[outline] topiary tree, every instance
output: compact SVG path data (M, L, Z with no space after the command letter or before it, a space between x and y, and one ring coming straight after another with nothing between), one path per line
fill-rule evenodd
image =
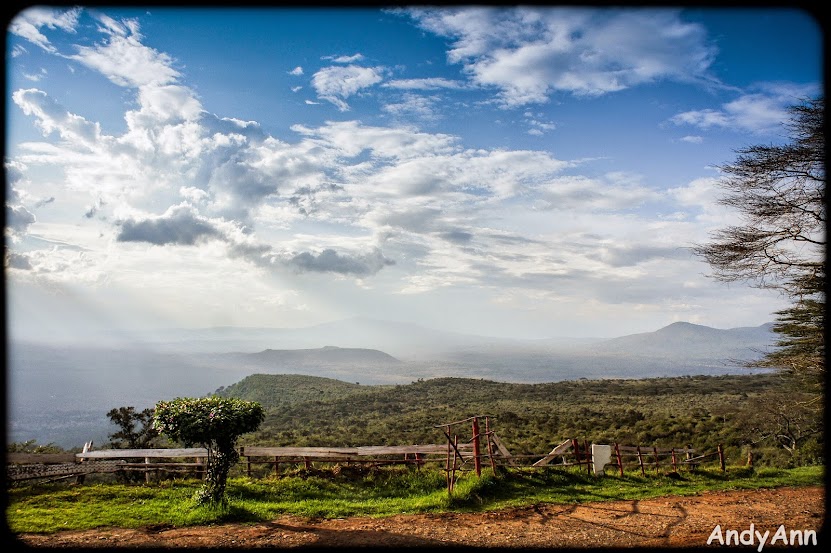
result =
M204 485L197 495L197 504L217 504L226 502L225 493L226 483L230 468L240 459L236 447L237 439L244 433L255 431L264 420L264 410L259 403L232 398L224 398L213 396L204 398L179 398L169 401L161 401L156 404L153 427L175 441L183 443L187 447L199 445L207 449L208 455Z

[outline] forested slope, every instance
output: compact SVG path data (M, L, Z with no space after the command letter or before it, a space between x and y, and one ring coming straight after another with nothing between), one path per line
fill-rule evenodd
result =
M538 384L517 384L465 378L443 378L420 380L404 385L367 386L310 376L257 374L216 392L220 395L258 401L267 409L267 419L258 431L245 437L245 444L312 446L400 445L422 443L442 443L444 438L438 425L477 415L489 415L490 425L513 455L545 453L565 439L574 438L591 442L670 447L692 444L696 449L710 451L722 444L734 463L746 456L748 444L753 444L756 462L781 460L782 454L775 444L762 440L754 418L767 394L776 393L783 385L781 377L774 374L707 376L622 380L580 380ZM469 435L469 429L459 428L460 436Z

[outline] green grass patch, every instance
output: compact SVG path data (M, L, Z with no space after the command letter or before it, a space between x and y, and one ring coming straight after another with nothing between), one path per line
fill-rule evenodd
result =
M270 520L283 514L322 518L357 516L381 517L404 513L477 512L544 503L572 503L641 499L669 495L690 495L709 490L747 489L787 486L824 485L824 465L788 469L729 467L726 473L716 470L703 470L666 475L626 473L621 477L616 472L598 477L567 468L513 468L494 475L488 468L480 478L466 472L456 483L452 496L447 493L445 475L439 470L378 469L351 474L325 470L301 471L278 478L255 479L236 477L229 480L227 490L228 504L219 507L197 506L193 498L201 483L194 480L165 481L146 484L36 484L8 489L7 523L12 532L50 533L62 530L81 530L99 527L191 526L227 522L256 522Z

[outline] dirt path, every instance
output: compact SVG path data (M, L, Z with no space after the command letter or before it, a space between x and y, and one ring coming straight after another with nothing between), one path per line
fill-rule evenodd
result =
M769 529L772 538L782 524L789 536L792 530L816 530L819 544L824 543L825 495L823 486L745 491L708 492L688 497L670 497L573 505L551 504L477 514L401 515L377 519L365 517L325 520L283 516L266 523L221 525L189 528L153 527L138 529L105 528L86 531L61 532L49 535L25 534L16 537L24 544L37 547L123 548L147 547L166 548L239 548L411 547L466 546L503 548L704 547L717 524L724 530L748 531L751 524L762 534ZM757 550L759 544L757 539L749 549Z

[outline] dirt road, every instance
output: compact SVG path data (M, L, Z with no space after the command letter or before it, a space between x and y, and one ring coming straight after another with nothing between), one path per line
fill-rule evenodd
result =
M137 529L106 528L44 535L24 534L16 537L20 543L36 547L119 548L153 547L158 548L363 548L471 546L489 548L581 548L704 547L716 527L720 525L724 536L728 530L745 531L752 525L762 535L769 530L768 545L782 524L790 541L791 531L815 530L819 544L824 543L825 495L823 486L745 491L707 492L695 496L580 504L544 504L526 508L472 514L400 515L379 519L364 517L328 520L283 516L265 523L220 525L188 528L152 527ZM758 551L759 539L754 536L753 546L744 549ZM720 546L716 538L710 547ZM791 545L780 540L776 545Z

